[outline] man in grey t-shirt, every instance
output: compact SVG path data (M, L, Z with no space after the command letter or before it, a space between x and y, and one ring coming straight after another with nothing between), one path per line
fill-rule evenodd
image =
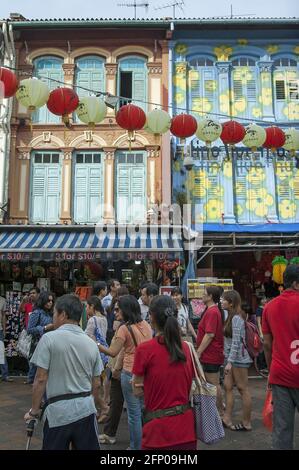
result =
M43 450L68 450L71 443L73 449L82 450L99 450L98 433L96 418L96 408L99 404L100 375L104 369L96 343L84 333L79 324L83 309L82 303L75 295L65 295L56 301L53 319L55 331L49 332L41 338L31 360L37 367L37 374L33 385L32 408L24 417L26 422L39 416L40 406L45 391L49 403L44 413Z

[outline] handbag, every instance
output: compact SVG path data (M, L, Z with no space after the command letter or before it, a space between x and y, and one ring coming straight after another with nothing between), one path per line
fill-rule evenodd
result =
M194 378L192 384L190 395L191 406L193 407L195 422L196 433L197 439L206 444L214 444L224 437L225 435L221 419L216 406L217 388L216 386L207 382L201 365L194 347L192 343L187 343L190 351L194 372Z
M28 361L32 354L31 354L33 343L33 337L32 335L28 333L26 329L23 329L19 337L18 341L16 345L16 350L22 357L23 355Z
M273 429L273 403L272 392L271 390L267 390L266 398L265 401L262 414L263 420L263 424L271 433Z

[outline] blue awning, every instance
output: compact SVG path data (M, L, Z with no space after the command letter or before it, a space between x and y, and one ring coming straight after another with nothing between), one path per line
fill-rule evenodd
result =
M219 224L207 223L203 225L203 229L204 233L208 232L212 232L247 233L295 233L299 232L299 223L278 223L256 224Z
M149 227L145 226L133 227L126 226L120 227L111 226L89 227L77 227L73 229L62 227L24 227L13 230L7 227L0 229L0 254L12 252L27 253L59 253L63 252L74 253L92 252L96 253L139 252L145 253L152 252L156 252L177 253L182 251L182 244L179 232L170 227L157 226Z

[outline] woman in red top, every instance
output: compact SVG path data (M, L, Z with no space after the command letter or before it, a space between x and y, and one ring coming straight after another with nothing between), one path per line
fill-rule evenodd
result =
M220 300L220 289L216 286L211 286L206 288L206 290L203 296L203 301L207 307L201 318L198 326L197 343L197 352L208 382L214 384L217 388L217 407L220 414L223 415L223 409L222 394L220 384L220 368L224 362L224 336L223 331L224 317L224 313L221 307Z
M180 329L176 318L177 310L174 302L170 297L162 295L154 298L149 309L152 328L157 332L155 338L138 346L136 350L133 369L133 387L135 395L140 395L144 393L145 413L142 440L142 449L147 450L153 449L182 450L196 450L196 441L194 417L189 402L189 397L193 375L192 361L188 345L181 340Z

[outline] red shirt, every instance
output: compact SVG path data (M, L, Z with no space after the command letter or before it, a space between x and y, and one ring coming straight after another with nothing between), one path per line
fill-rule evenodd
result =
M224 343L223 326L221 314L219 308L216 306L212 306L207 309L198 325L197 343L197 347L199 347L205 335L206 334L211 333L215 335L213 339L209 345L201 355L200 362L208 364L222 365L224 361Z
M189 348L185 342L182 343L184 352L187 358L187 362L170 362L170 356L161 337L157 337L142 344L136 348L133 370L133 374L144 377L144 395L145 407L148 411L152 411L169 408L179 405L188 404L189 398L193 375L193 368ZM184 414L154 419L144 425L143 429L142 444L142 449L153 449L182 444L196 441L194 418L192 409L188 409Z
M299 292L291 290L286 290L278 297L269 302L265 307L263 311L262 324L262 328L263 334L271 334L273 338L272 349L272 360L270 370L269 383L283 386L291 388L299 388Z
M29 320L29 317L33 310L33 304L31 303L26 303L24 306L25 325L26 330L27 329Z

